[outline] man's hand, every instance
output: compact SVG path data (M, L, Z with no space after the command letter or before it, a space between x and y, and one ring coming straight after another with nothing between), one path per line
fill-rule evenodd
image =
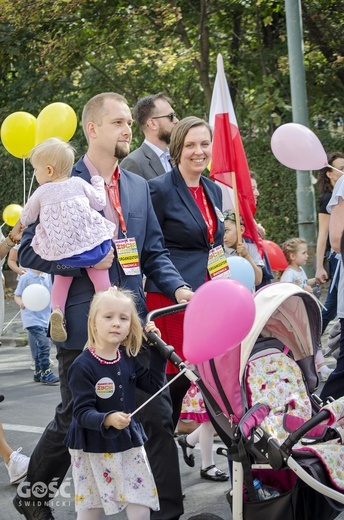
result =
M192 290L191 289L184 286L183 287L179 287L175 292L175 298L178 304L179 303L185 303L189 301L193 295L194 294Z
M98 264L94 265L94 268L99 269L109 269L111 266L113 262L114 256L114 251L112 247L111 248L109 252Z

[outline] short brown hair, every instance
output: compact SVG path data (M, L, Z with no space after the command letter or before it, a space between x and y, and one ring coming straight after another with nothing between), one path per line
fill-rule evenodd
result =
M147 122L152 116L156 115L156 109L155 100L161 99L167 102L172 106L172 100L162 92L160 92L154 95L149 95L139 99L135 106L133 110L133 117L140 129L143 129Z
M106 113L105 106L105 101L108 99L112 99L118 102L124 103L128 105L126 98L120 94L112 92L106 92L97 95L91 98L85 105L82 114L82 125L84 134L88 142L88 136L86 128L89 122L93 122L97 124L97 125L101 125L103 118Z
M171 134L171 138L169 150L170 152L170 158L173 165L177 165L179 163L183 148L185 139L187 134L191 128L199 126L205 126L209 130L210 136L211 141L212 139L212 131L211 127L208 122L204 120L194 116L188 116L178 122L174 127Z

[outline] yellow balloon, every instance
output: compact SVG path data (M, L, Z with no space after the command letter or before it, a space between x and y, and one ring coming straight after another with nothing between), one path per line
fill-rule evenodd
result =
M67 142L72 138L76 130L77 124L77 118L73 108L64 103L58 102L46 106L38 115L37 120L36 145L49 138L54 137L59 138Z
M9 153L18 158L25 158L29 157L31 150L35 146L36 136L36 118L29 113L21 111L10 114L3 122L1 128L1 139L4 146Z
M3 219L6 224L11 227L15 226L15 225L18 221L20 218L23 209L20 205L14 204L10 204L4 209L3 214Z

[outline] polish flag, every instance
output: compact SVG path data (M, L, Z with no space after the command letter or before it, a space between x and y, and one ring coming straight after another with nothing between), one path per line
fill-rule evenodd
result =
M261 253L263 250L262 241L257 231L255 221L253 216L256 210L249 169L237 122L224 70L223 61L220 53L217 58L217 69L210 110L209 122L214 130L212 158L210 170L210 177L219 183L224 195L224 204L229 204L222 210L233 209L234 201L231 191L225 187L233 188L232 172L235 172L239 210L245 224L244 236L254 241Z

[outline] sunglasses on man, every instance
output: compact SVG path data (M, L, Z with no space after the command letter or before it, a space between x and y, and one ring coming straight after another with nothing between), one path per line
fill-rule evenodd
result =
M173 113L171 113L167 115L156 116L151 118L151 119L168 118L170 122L173 122L174 118L176 118L176 114L172 112Z

